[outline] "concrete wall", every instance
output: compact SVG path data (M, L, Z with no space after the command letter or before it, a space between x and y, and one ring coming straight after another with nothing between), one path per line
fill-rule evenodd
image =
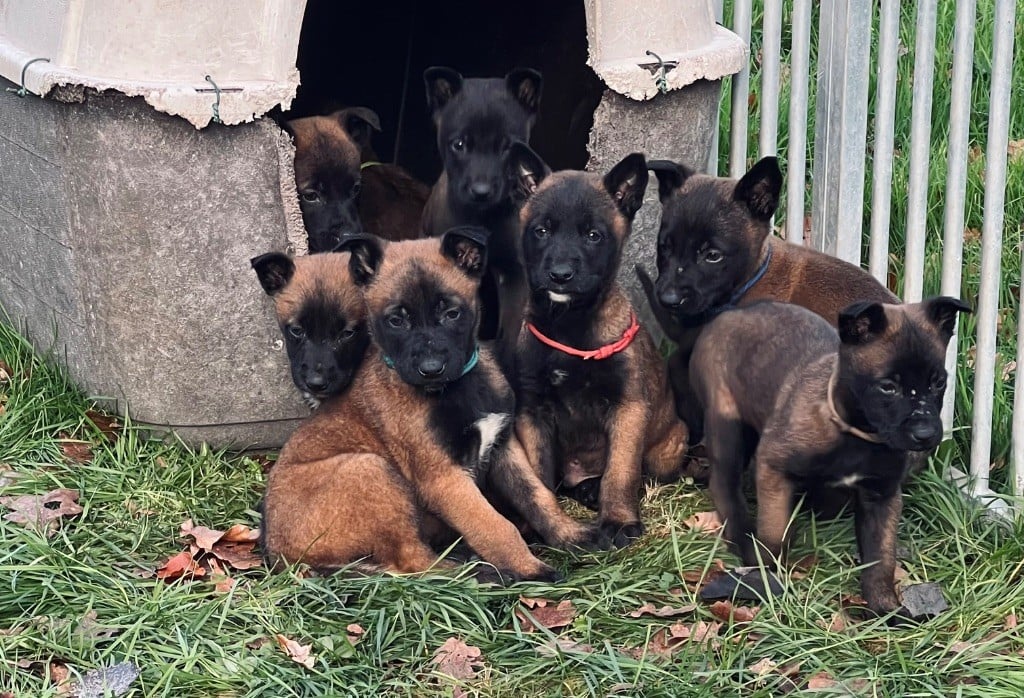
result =
M286 358L269 303L248 263L252 255L286 248L303 235L284 211L295 209L290 169L290 148L275 125L265 121L234 127L211 127L199 132L183 120L157 113L140 100L112 93L88 93L78 105L0 94L0 303L40 350L50 349L67 362L72 378L92 395L114 399L138 421L175 429L184 439L240 446L278 446L307 412L290 382Z

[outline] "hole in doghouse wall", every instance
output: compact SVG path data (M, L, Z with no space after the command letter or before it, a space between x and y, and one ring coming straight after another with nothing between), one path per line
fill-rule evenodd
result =
M587 161L587 140L603 85L588 66L585 15L583 2L528 0L505 4L460 1L430 3L414 0L391 0L387 2L340 3L335 0L308 0L296 61L301 75L301 85L289 116L324 114L345 106L368 106L379 114L383 130L373 141L381 160L398 162L423 181L432 185L440 172L435 133L426 106L422 75L427 66L440 65L452 67L467 77L498 77L515 67L531 67L543 73L544 87L540 115L530 139L533 147L553 169L583 168Z

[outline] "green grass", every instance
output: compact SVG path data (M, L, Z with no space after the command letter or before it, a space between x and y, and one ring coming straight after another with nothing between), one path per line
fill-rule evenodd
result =
M18 334L0 323L0 358L11 367L12 380L0 383L0 473L11 469L22 475L0 489L2 496L42 493L62 486L80 491L83 510L48 538L0 517L0 694L41 697L62 695L36 662L61 662L77 673L131 659L142 668L129 696L526 696L662 696L779 695L789 682L775 671L759 679L750 668L765 657L781 665L798 661L797 685L822 670L868 696L1018 696L1024 694L1024 641L1005 619L1024 613L1024 521L1003 528L966 504L956 490L937 475L947 461L962 465L969 443L966 427L938 456L936 466L910 485L899 539L906 548L906 583L930 581L942 584L951 609L923 625L893 631L877 620L858 620L843 630L828 629L843 597L859 590L851 524L800 519L793 560L815 550L819 562L802 578L792 578L786 595L765 605L750 624L723 624L715 647L683 643L668 661L623 650L645 647L652 635L672 624L716 620L706 604L674 620L624 615L645 602L678 606L697 602L683 575L708 568L717 557L735 563L717 539L690 531L681 523L693 513L713 508L706 493L685 483L649 490L643 504L649 535L628 550L576 558L547 552L541 554L567 573L566 583L553 587L524 584L507 588L479 585L463 570L450 576L305 578L293 572L272 575L261 569L235 574L240 583L229 593L216 593L210 581L170 583L141 576L184 547L177 530L184 519L223 530L233 523L259 524L255 507L264 485L260 459L148 439L130 424L116 441L105 440L85 416L92 404L65 377L54 357L36 355ZM1000 353L1013 356L1024 205L1024 161L1011 163L1007 202ZM591 646L592 652L544 652L552 634L524 632L514 615L520 595L571 600L579 615L559 635ZM929 226L928 290L936 290L944 176L947 82L936 84ZM476 678L456 684L438 677L430 657L451 636L481 648L483 667ZM983 145L991 5L981 2L972 142ZM1006 462L1013 378L997 386L993 461ZM894 163L893 252L897 260L902 250L907 161L901 152ZM900 58L897 142L907 142L913 51ZM278 633L311 646L317 660L311 671L289 660L271 639ZM980 228L983 158L971 163L967 227ZM953 1L940 1L938 76L948 67ZM69 436L93 443L93 461L82 465L64 459L60 439ZM970 367L964 363L958 395L958 425L968 425L972 394ZM969 241L963 295L973 299L977 293L978 244ZM1015 89L1011 138L1024 138L1024 90ZM79 623L91 611L111 636L79 631ZM353 648L344 637L348 623L360 623L366 634ZM973 345L971 320L960 337L963 354ZM902 37L912 49L912 17L905 17ZM1016 61L1015 85L1020 86L1024 61ZM788 109L788 85L780 102ZM755 26L754 55L761 43Z

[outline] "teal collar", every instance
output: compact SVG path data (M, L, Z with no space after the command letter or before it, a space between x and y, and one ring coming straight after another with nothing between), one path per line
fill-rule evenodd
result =
M382 163L378 161L367 161L360 164L360 170L362 170L370 167L377 166L381 165Z
M473 353L462 369L460 376L460 378L464 376L472 370L477 364L479 360L479 344L474 349ZM384 363L388 368L393 369L396 367L393 359L387 355L382 353L381 356Z

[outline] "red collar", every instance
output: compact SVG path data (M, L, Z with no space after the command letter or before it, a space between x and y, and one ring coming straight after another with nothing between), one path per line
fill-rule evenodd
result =
M635 314L631 309L630 314L630 324L620 339L613 343L605 345L595 350L581 350L560 343L548 337L542 333L531 323L526 323L526 327L540 342L572 356L576 356L585 360L602 360L626 349L633 341L640 328Z

